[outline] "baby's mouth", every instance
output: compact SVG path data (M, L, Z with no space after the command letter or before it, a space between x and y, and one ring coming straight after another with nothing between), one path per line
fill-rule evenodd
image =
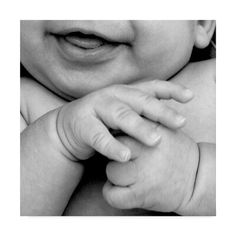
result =
M79 32L72 32L74 33L70 33L65 36L64 37L65 40L70 43L74 45L75 46L79 47L86 50L94 49L100 47L106 43L103 39L98 37L94 35L88 34L87 35Z
M117 49L126 48L131 45L126 42L119 42L106 38L102 36L91 33L86 33L78 31L70 32L54 33L52 34L57 40L59 46L59 50L63 55L66 59L83 63L98 63L106 61L114 57L118 53Z

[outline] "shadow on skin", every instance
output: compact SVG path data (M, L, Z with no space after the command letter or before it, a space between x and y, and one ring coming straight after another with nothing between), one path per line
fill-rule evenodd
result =
M151 211L141 210L143 209L122 210L111 207L104 199L102 193L102 189L104 184L106 180L105 170L107 162L107 159L98 154L86 161L85 168L85 173L79 185L74 192L65 210L64 215L69 216L176 216L176 213L163 213Z

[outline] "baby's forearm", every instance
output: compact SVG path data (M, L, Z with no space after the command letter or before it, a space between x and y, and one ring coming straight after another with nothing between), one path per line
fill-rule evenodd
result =
M27 127L21 134L21 215L61 215L63 212L69 200L81 177L83 170L83 166L78 162L74 162L70 160L65 156L65 152L56 133L56 124L57 110L55 110L42 117L32 124Z
M177 212L182 215L212 215L212 216L216 214L216 159L215 144L205 143L199 143L199 149L200 155L199 164L196 176L193 192L192 196L189 202L184 208Z

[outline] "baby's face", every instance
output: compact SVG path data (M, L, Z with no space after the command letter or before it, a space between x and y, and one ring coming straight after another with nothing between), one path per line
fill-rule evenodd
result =
M112 84L122 83L126 84L145 79L156 79L165 80L174 74L184 66L188 61L191 54L194 43L195 25L195 21L21 21L21 61L26 68L35 78L46 86L62 96L77 98L97 89L105 87Z

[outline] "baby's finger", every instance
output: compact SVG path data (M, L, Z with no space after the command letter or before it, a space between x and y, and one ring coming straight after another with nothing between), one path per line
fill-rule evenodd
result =
M91 118L91 119L87 121L88 123L87 129L83 132L82 136L86 144L90 146L98 152L107 157L110 159L123 162L129 160L131 155L130 154L130 150L123 144L118 141L110 134L108 130L101 121L95 118Z
M131 84L132 87L140 90L151 95L160 99L173 99L179 102L184 103L188 102L189 101L193 98L193 92L190 90L181 85L177 84L175 84L172 82L156 80L152 80L154 81L143 82L132 85Z
M142 205L140 200L133 190L132 191L131 187L122 187L114 186L108 181L107 181L103 188L103 195L106 201L112 206L116 208L125 209L137 208L141 206Z
M185 117L184 117L171 108L170 108L165 104L151 95L150 95L139 90L133 89L127 87L120 90L118 95L116 95L118 99L130 106L131 107L139 114L155 122L158 122L170 128L174 129L182 127L185 123ZM116 107L113 108L116 109Z
M113 184L115 185L122 186L129 186L135 183L137 180L138 171L136 165L134 161L129 161L125 163L113 162L109 162L106 168L106 172L108 180Z
M116 139L123 144L128 148L129 148L130 152L131 152L131 156L130 160L136 160L134 159L138 158L145 148L148 148L145 145L130 137L126 136L119 136L121 137L117 137ZM160 141L161 143L161 140Z
M125 133L132 137L149 146L152 146L158 143L160 139L160 136L156 128L157 125L143 118L139 115L132 109L128 105L117 100L110 100L105 104L97 108L96 109L97 114L108 127L121 130Z

